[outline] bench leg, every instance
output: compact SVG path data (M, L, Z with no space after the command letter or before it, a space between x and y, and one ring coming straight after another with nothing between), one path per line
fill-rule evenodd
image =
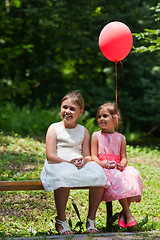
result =
M106 228L109 223L110 216L111 218L113 214L112 202L106 202L107 218L106 219Z

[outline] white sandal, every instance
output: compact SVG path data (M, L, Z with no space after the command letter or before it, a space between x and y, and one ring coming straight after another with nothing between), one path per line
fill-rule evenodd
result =
M93 233L98 233L98 230L95 226L95 220L96 219L92 220L88 218L87 217L87 222L89 222L89 226L86 231L86 233L90 233L91 230L97 231Z
M67 220L63 221L62 221L58 219L57 218L56 216L55 220L56 218L56 224L55 223L56 229L59 233L59 234L63 234L68 231L69 232L71 233L69 234L65 234L68 235L72 235L73 234L69 227L67 223ZM57 225L58 224L60 225L64 228L62 230L58 231L58 229L56 225Z

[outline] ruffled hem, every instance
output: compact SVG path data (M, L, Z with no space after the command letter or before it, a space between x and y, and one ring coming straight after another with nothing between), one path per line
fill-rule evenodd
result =
M42 171L40 177L43 185L46 191L52 191L57 189L61 187L88 187L86 186L94 187L98 187L105 185L106 189L110 184L102 168L96 163L92 161L93 162L88 162L84 167L79 170L72 164L64 162L57 164L48 164L47 160L46 160Z

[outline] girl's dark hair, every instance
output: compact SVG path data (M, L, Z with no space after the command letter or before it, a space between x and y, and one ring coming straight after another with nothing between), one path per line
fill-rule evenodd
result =
M117 118L117 113L118 115L118 126L117 125L117 121L114 122L116 122L116 126L118 127L122 124L122 120L120 111L118 110L115 103L108 102L103 104L98 108L97 114L97 118L98 120L99 113L102 108L106 108L114 119L116 120Z
M73 99L74 102L82 109L84 109L84 100L82 96L80 91L79 90L75 90L75 91L70 92L63 97L61 101L61 106L62 104L65 100L72 98L70 99Z

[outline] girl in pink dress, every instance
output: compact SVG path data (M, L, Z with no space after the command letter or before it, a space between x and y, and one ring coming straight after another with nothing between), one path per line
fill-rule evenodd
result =
M97 121L99 126L102 130L93 133L91 143L91 149L92 159L102 167L111 184L104 192L102 200L108 202L118 200L123 208L119 216L118 225L124 228L132 227L138 224L132 215L129 207L132 201L140 202L141 200L143 186L142 179L138 171L134 168L130 166L127 166L126 145L126 138L121 134L115 131L115 127L117 122L117 114L120 121L120 114L116 108L115 104L111 103L105 103L99 107L97 114Z

